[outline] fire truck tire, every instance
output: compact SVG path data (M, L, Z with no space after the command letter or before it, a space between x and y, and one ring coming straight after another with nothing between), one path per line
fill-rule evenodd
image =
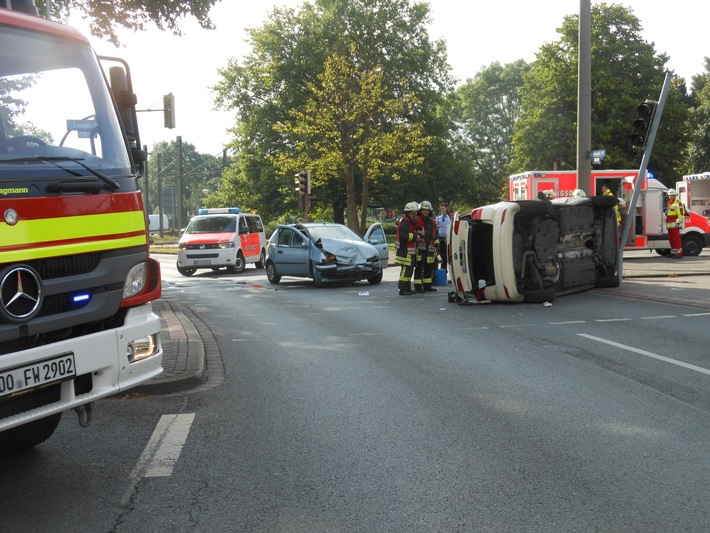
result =
M268 281L273 284L277 284L281 281L281 276L277 274L275 266L271 260L266 263L266 273Z
M259 261L255 263L255 268L258 269L263 269L265 265L266 261L266 253L264 249L262 249Z
M0 434L0 454L11 453L18 453L27 451L47 440L55 431L61 419L62 413L59 413L5 431Z
M655 249L655 251L658 255L663 256L668 256L671 254L670 249Z
M177 268L178 272L182 275L188 277L192 276L196 271L198 269L194 268L186 267L180 267L178 264Z
M379 274L373 277L369 278L368 277L368 282L373 285L379 284L382 281L383 277L383 272L380 272Z
M232 273L238 273L236 274L242 273L245 269L246 263L243 255L241 251L239 251L236 258L234 263L229 270Z
M683 237L682 241L683 255L692 257L697 256L701 253L703 246L703 242L697 235L688 234Z
M527 303L537 303L552 302L556 297L556 291L553 289L528 289L524 291L524 301Z
M619 286L619 281L618 276L603 276L597 277L595 285L596 288L614 288Z

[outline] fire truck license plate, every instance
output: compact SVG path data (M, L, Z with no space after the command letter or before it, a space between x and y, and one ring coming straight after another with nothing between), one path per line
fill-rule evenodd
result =
M51 382L68 380L76 376L76 369L73 353L68 353L41 362L0 372L0 397L28 389L32 389Z

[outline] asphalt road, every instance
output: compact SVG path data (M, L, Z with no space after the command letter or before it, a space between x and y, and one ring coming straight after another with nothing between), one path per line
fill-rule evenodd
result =
M55 436L33 453L16 460L0 459L0 528L9 531L590 531L700 531L709 529L710 456L708 310L666 301L679 277L659 277L660 299L629 298L608 290L560 297L551 305L499 305L464 307L446 302L445 291L403 298L396 295L396 269L388 269L383 284L316 289L307 281L286 278L276 287L250 266L242 275L203 273L188 279L172 274L167 260L164 270L164 298L176 298L209 326L221 349L226 380L216 387L179 394L98 402L95 426L82 430L71 416L64 420ZM160 462L173 467L166 475L151 475L142 455L165 416L187 416L170 431L157 432L173 446ZM175 446L182 431L184 447Z

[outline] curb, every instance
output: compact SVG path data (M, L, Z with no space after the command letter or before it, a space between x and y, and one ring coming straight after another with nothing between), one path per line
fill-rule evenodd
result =
M160 299L153 303L155 312L161 316L161 342L163 349L163 373L152 380L130 389L131 393L154 394L164 394L189 390L204 384L208 378L204 345L201 336L193 322L183 311L177 300Z

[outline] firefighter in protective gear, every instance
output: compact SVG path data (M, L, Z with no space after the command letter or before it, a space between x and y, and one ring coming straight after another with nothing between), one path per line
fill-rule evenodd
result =
M418 236L416 247L417 248L416 263L414 274L414 285L416 292L435 292L438 290L432 287L432 279L433 269L437 254L438 238L438 233L435 220L432 214L432 204L428 201L423 201L417 214L416 219L416 224Z
M619 209L619 201L617 197L617 202L614 207L615 212L617 221L617 229L620 228L622 219L620 210ZM603 195L612 197L616 198L613 192L609 189L607 185L603 185L602 188Z
M404 296L413 294L411 287L411 280L416 264L416 242L417 236L415 216L418 206L416 202L408 202L405 207L403 215L397 223L397 230L395 240L395 263L401 266L398 286L399 294Z
M670 257L679 259L683 257L682 241L680 234L685 224L685 210L683 204L677 198L677 194L675 189L669 189L667 207L665 211L666 217L666 226L668 231L668 235L671 248L671 253Z

